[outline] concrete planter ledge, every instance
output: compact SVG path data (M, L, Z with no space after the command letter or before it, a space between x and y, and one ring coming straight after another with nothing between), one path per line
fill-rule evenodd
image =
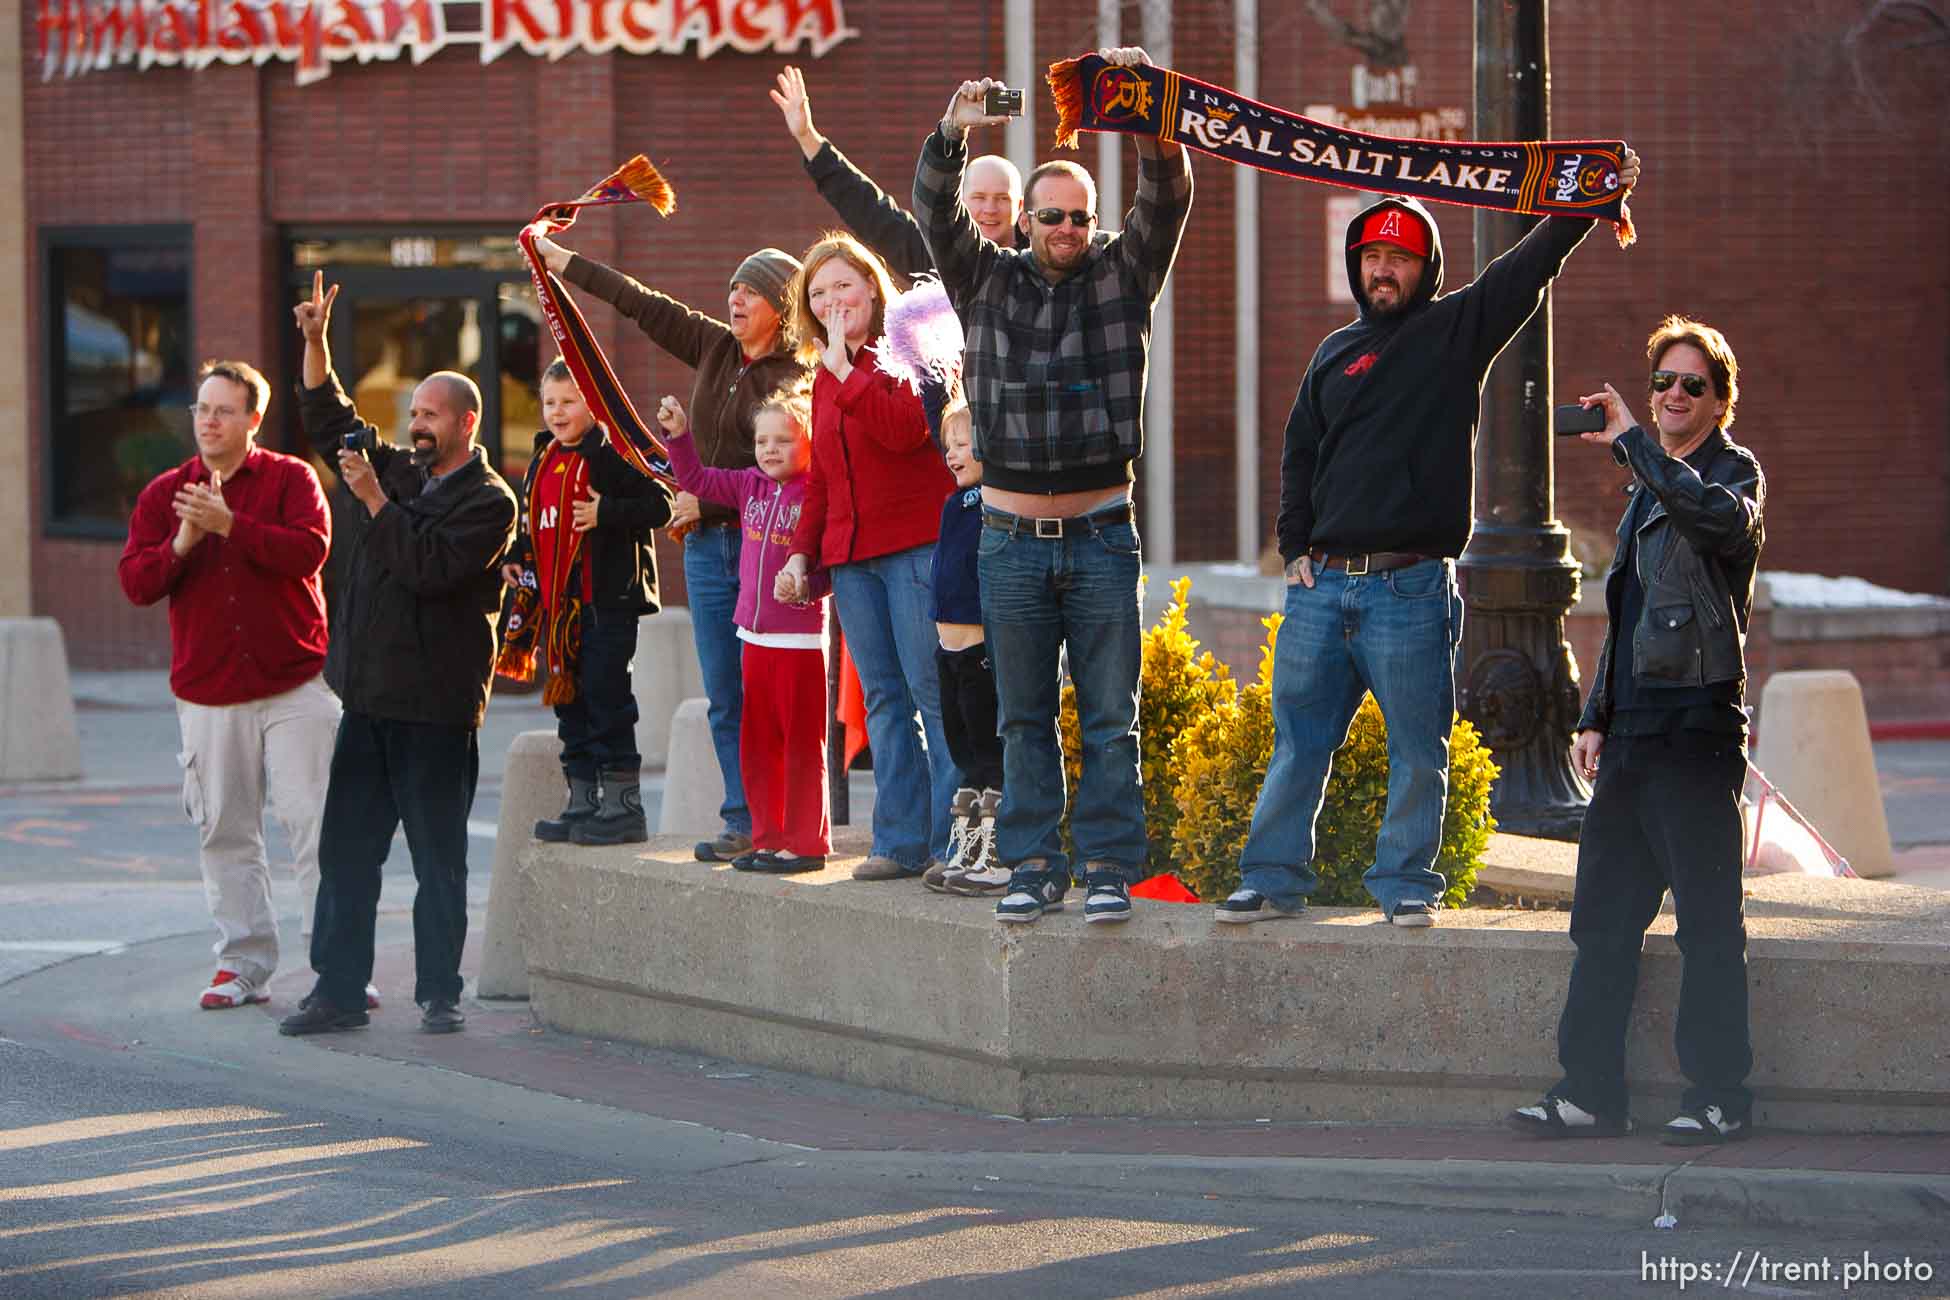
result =
M1026 927L998 926L986 902L932 895L913 882L853 883L849 858L806 878L755 877L691 861L689 838L663 837L635 851L535 844L519 856L519 920L536 1014L556 1028L778 1067L1025 1118L1064 1114L1298 1121L1489 1123L1555 1078L1554 1029L1572 958L1564 913L1482 909L1446 913L1435 931L1394 931L1371 910L1319 908L1296 920L1221 928L1205 906L1143 903L1125 927L1087 926L1076 907ZM1949 1128L1950 893L1874 882L1771 877L1753 881L1749 927L1760 1124L1804 1131L1941 1131ZM1669 1042L1680 967L1668 913L1649 938L1631 1044L1636 1110L1656 1116L1683 1086Z

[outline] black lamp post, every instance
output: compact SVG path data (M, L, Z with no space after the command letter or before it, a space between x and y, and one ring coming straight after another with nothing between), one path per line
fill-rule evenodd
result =
M1458 568L1466 611L1458 687L1460 712L1476 725L1503 771L1492 793L1492 811L1502 830L1565 839L1577 837L1589 791L1570 766L1568 749L1580 706L1579 678L1564 636L1564 617L1578 599L1580 570L1570 554L1568 530L1553 517L1551 302L1549 297L1498 359L1485 385L1475 460L1474 529ZM1475 0L1474 134L1485 140L1545 139L1549 135L1548 0ZM1473 218L1477 271L1519 240L1533 220L1479 210Z

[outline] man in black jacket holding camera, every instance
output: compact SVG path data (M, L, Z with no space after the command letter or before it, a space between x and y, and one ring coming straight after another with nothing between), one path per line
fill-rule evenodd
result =
M1690 1084L1662 1139L1674 1145L1711 1145L1748 1136L1753 1098L1744 1083L1752 1065L1742 906L1743 826L1738 802L1745 775L1744 646L1763 531L1764 478L1753 454L1726 438L1738 395L1736 358L1719 330L1675 315L1654 330L1647 345L1656 438L1637 424L1622 397L1609 385L1582 403L1605 408L1606 426L1582 438L1605 445L1635 476L1606 583L1608 633L1573 748L1573 762L1595 787L1582 829L1571 925L1577 953L1557 1038L1564 1078L1540 1101L1510 1114L1514 1127L1548 1137L1621 1135L1632 1131L1625 1080L1624 1046L1644 934L1671 889L1683 969L1675 1038L1680 1065Z
M331 370L326 333L337 286L326 292L320 275L294 314L305 341L300 413L305 431L359 505L353 528L336 539L347 555L324 674L345 705L326 793L320 849L321 880L310 957L318 980L298 1012L280 1024L290 1036L366 1025L364 986L370 977L381 872L395 831L403 823L418 885L414 907L417 1001L428 1033L461 1029L459 964L466 930L467 822L479 776L478 731L488 700L496 648L495 625L501 602L500 564L516 532L516 497L474 443L482 408L479 390L465 375L440 371L419 383L409 413L410 452L391 445L358 415Z

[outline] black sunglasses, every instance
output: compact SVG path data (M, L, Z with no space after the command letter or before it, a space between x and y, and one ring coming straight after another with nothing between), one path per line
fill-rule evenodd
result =
M1054 207L1036 209L1033 214L1036 220L1042 225L1052 227L1058 226L1067 218L1078 228L1088 227L1094 219L1094 215L1083 210L1066 210Z
M1709 387L1709 380L1704 376L1692 373L1682 374L1669 370L1656 370L1651 373L1649 385L1652 392L1663 393L1670 389L1676 382L1680 383L1686 393L1696 399L1705 396Z

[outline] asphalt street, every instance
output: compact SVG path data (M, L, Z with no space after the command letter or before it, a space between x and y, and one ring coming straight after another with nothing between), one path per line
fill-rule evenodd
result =
M277 1036L270 1013L202 1014L184 1007L173 985L204 961L199 942L179 938L79 960L0 986L0 1161L0 1296L33 1297L535 1296L1064 1296L1496 1295L1569 1297L1679 1292L1678 1262L1772 1269L1830 1261L1831 1286L1746 1281L1745 1295L1840 1295L1840 1269L1868 1249L1876 1262L1946 1265L1943 1243L1846 1230L1789 1233L1626 1224L1553 1214L1547 1200L1523 1212L1407 1209L1321 1195L1294 1162L1267 1161L1242 1194L1236 1162L1087 1161L1073 1156L827 1151L573 1101L417 1062L389 1060ZM1913 1279L1861 1291L1876 1296L1945 1295L1944 1285Z
M151 674L79 678L85 781L0 790L0 1297L534 1296L1267 1296L1599 1296L1702 1290L1785 1296L1841 1294L1845 1268L1880 1271L1848 1295L1950 1296L1950 1252L1941 1235L1841 1221L1785 1231L1581 1216L1546 1183L1509 1189L1502 1209L1408 1208L1294 1158L1085 1155L1063 1150L871 1149L752 1136L779 1127L737 1107L817 1089L818 1114L848 1114L856 1131L915 1102L808 1080L728 1096L705 1124L658 1092L679 1075L725 1090L750 1087L751 1072L733 1063L665 1054L650 1069L530 1023L525 1009L472 1006L477 1022L438 1051L411 1031L410 968L381 970L388 1008L358 1043L281 1039L274 1022L305 984L294 890L281 879L288 949L272 1007L203 1014L194 1000L210 969L208 922L175 772L175 714ZM644 1090L624 1107L469 1073L464 1050L483 1051L489 1018L567 1068ZM1899 844L1936 841L1950 744L1878 747ZM501 696L484 727L470 894L484 904L503 756L515 733L553 725L533 698ZM403 951L412 883L403 848L388 865L381 945ZM1424 1171L1436 1201L1449 1163L1434 1158Z

